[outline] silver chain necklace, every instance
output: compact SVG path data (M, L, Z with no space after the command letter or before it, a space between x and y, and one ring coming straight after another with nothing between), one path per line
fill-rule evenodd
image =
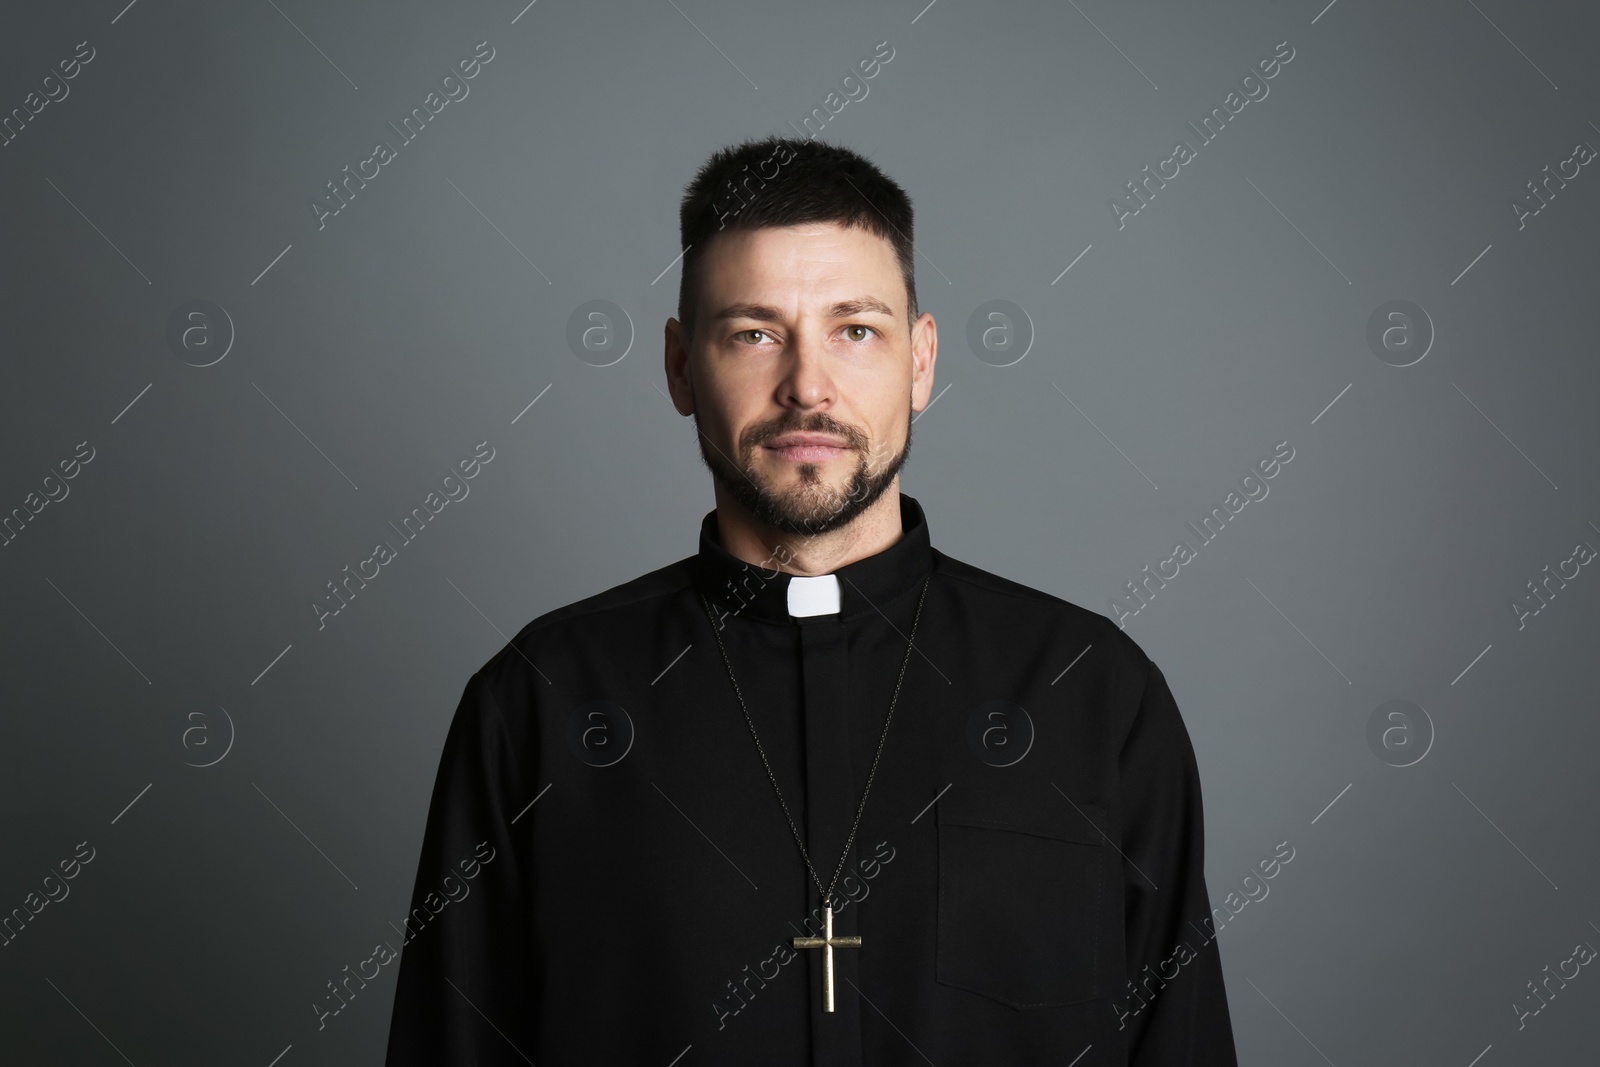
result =
M807 867L822 894L824 924L822 937L800 937L791 939L792 947L805 949L816 948L823 949L823 1002L825 1011L834 1012L832 949L837 948L857 948L861 946L861 937L834 937L832 933L832 891L847 862L885 743L914 645L914 640L931 576L931 572L925 579L902 665L883 730L857 811L838 866L828 886L824 888L812 864L796 824L785 803L774 772L766 756L736 678L710 603L704 593L700 594L730 678L759 754Z

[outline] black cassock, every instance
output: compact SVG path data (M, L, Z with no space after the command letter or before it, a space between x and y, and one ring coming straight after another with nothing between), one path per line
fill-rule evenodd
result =
M1161 671L1107 617L953 559L933 548L921 506L902 494L903 537L886 550L838 569L839 611L791 616L786 572L742 562L720 546L714 512L705 516L697 554L534 620L470 678L449 730L434 787L397 982L388 1065L911 1065L1235 1065L1229 1012L1203 871L1203 805L1193 747ZM824 886L834 878L888 714L926 577L926 601L880 762L836 896L833 936L861 936L862 947L833 949L836 1011L822 1011L822 950L790 948L793 938L819 934L822 903L746 723L700 594L710 599L736 679L789 810Z

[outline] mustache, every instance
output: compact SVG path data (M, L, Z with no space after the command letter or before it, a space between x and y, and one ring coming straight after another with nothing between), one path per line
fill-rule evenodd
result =
M824 434L843 439L849 448L860 451L866 448L866 436L858 430L826 418L818 420L783 420L753 428L744 435L744 447L748 449L760 445L789 433L807 433Z

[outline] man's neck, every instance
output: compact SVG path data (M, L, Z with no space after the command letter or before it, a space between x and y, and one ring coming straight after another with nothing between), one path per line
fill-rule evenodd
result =
M716 487L717 526L722 547L736 558L764 569L777 568L792 575L809 576L832 573L853 562L880 553L899 541L903 535L898 477L876 502L846 526L820 535L803 536L778 530L756 520L744 507Z

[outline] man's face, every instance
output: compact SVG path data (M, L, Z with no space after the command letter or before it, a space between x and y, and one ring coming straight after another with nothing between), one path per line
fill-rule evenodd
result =
M678 410L695 418L702 457L722 487L760 521L776 529L799 535L820 534L849 524L892 485L909 452L911 411L927 407L937 343L932 316L924 312L912 330L907 321L907 292L890 244L866 231L830 223L719 232L700 261L701 285L692 342L674 318L667 324L668 376Z

